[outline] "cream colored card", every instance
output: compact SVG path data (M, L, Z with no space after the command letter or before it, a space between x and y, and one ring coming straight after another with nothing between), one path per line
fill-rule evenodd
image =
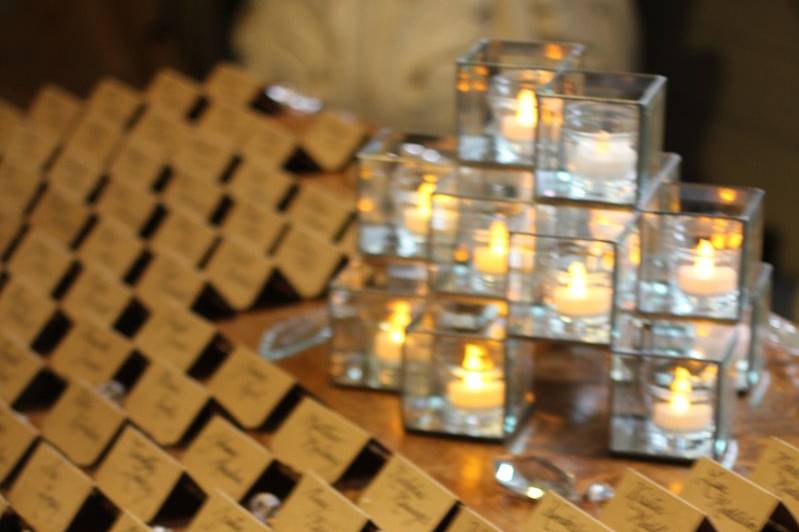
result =
M139 191L149 192L159 178L164 167L162 155L147 142L137 142L132 139L126 139L121 145L109 166L110 178L114 181L120 182Z
M206 256L217 236L216 231L204 220L194 212L175 206L170 209L165 217L160 223L155 233L150 240L161 249L169 249L180 255L192 264L198 264Z
M37 530L52 532L58 532L66 530L74 519L92 492L93 488L92 480L47 443L41 442L34 451L17 479L12 486L9 495L9 500L15 511L28 523Z
M171 177L163 194L164 201L172 207L182 208L191 212L203 219L209 219L219 206L222 199L223 190L218 184L206 179L193 177L185 172L177 171Z
M265 209L277 209L280 203L286 196L295 181L292 176L260 158L254 157L247 157L239 166L228 184L228 188L235 197L247 200Z
M233 150L228 139L206 131L197 130L173 157L172 162L173 168L199 179L205 179L211 182L218 182L233 159Z
M400 455L393 455L361 495L358 504L372 519L376 525L387 532L429 532L435 529L456 503L456 499L454 495L409 461Z
M528 515L521 528L522 532L535 532L539 531L566 532L572 531L597 532L616 530L609 528L586 513L564 498L550 491L537 503L535 507ZM626 528L619 528L618 530L659 530L666 532L670 528L635 528L636 525L629 524Z
M325 171L334 171L339 169L347 163L360 145L367 132L365 125L352 117L338 113L323 111L318 114L302 138L302 146L315 162Z
M500 529L487 521L471 509L465 506L461 506L457 514L448 528L446 532L500 532ZM586 529L585 532L590 532L591 529ZM566 530L573 530L571 529L563 529ZM600 530L606 530L603 528Z
M325 186L306 182L300 185L300 189L292 201L288 214L291 221L299 226L306 227L332 240L335 234L339 232L345 223L354 214L354 197L345 197L337 191Z
M51 184L38 201L30 219L31 225L42 229L67 246L71 245L86 225L89 219L90 213L86 206L77 198L55 185Z
M120 508L124 508L143 521L148 522L154 518L170 494L176 487L184 472L180 464L138 430L129 425L124 430L102 462L95 474L95 480L103 493Z
M259 117L248 109L234 107L213 101L203 112L198 122L198 129L229 139L234 146L243 146L253 134Z
M248 247L263 253L271 249L285 228L286 222L284 216L275 211L270 207L265 208L247 199L237 198L224 220L224 231L226 235L233 235L249 243Z
M343 253L349 256L353 256L358 254L358 223L352 223L341 238L337 246L341 251Z
M304 398L279 428L271 442L271 447L277 458L299 471L309 470L316 473L327 482L336 482L367 444L370 438L368 433L347 419L310 398Z
M124 406L130 418L143 429L159 444L165 446L177 445L208 402L208 395L203 386L171 365L164 363L151 362L125 399Z
M19 166L12 161L3 161L0 165L0 196L10 204L17 204L19 212L29 204L34 197L38 190L42 181L39 173L33 170L24 168Z
M83 199L87 198L98 186L102 172L100 164L97 160L73 149L72 153L68 151L60 154L48 172L49 181Z
M102 267L118 278L123 278L128 272L142 253L143 247L141 240L128 226L112 217L107 217L99 220L94 225L82 243L78 251L79 258L89 264Z
M51 367L60 374L71 379L82 379L93 385L102 384L112 379L128 358L132 350L132 346L127 339L114 331L92 320L83 320L74 322L67 334L60 342L50 357Z
M247 347L237 345L207 383L208 389L217 401L244 427L252 429L260 427L296 383L293 377L274 364L264 359Z
M4 147L4 161L13 161L16 166L38 172L42 171L46 163L52 158L59 143L59 137L50 130L30 122L22 122L14 131L9 141Z
M272 528L277 532L304 532L309 530L331 532L359 532L367 525L368 517L355 505L312 472L305 472L299 482L293 489L288 497L284 502L272 523Z
M166 298L170 298L186 307L190 307L199 295L204 285L205 278L196 268L181 257L173 253L159 249L147 265L143 274L135 288L136 293L149 305L157 304Z
M0 156L5 151L6 147L10 142L16 130L23 123L23 115L20 110L5 100L0 99Z
M42 369L43 365L42 360L20 341L4 331L0 331L0 399L11 405L25 391Z
M147 88L146 96L150 103L156 105L165 112L172 113L182 118L188 115L194 107L200 96L200 88L197 82L171 68L163 68L153 78Z
M62 300L61 305L68 316L92 320L111 328L122 314L132 297L132 293L128 286L123 283L110 272L100 266L92 266L84 264L79 274Z
M247 107L255 99L262 84L255 76L238 65L231 63L218 63L203 82L205 90L213 99L223 101L231 105L242 107Z
M326 240L312 232L293 226L281 242L276 253L276 265L283 275L300 296L307 298L316 297L324 291L331 277L341 261L341 252Z
M84 116L75 127L65 147L64 152L81 156L87 156L92 158L100 164L104 165L110 158L121 139L122 133L120 129L102 120L89 116Z
M211 493L198 513L185 531L189 532L261 532L271 529L258 521L253 515L227 496L218 492Z
M72 255L65 245L42 231L31 227L24 235L21 241L16 248L7 265L8 270L14 275L28 279L43 290L49 293L53 291L65 276L72 263Z
M208 494L217 489L237 500L241 500L265 471L272 461L272 455L259 443L220 416L214 416L205 426L182 455L181 461L188 472Z
M149 107L138 120L130 134L131 138L144 141L157 148L162 156L169 157L181 148L191 135L191 129L183 120L165 111L160 107Z
M27 452L38 436L38 432L27 420L11 409L5 403L0 403L0 483L4 482L15 467Z
M253 305L272 274L274 268L272 260L264 256L263 252L259 253L251 250L249 245L229 237L222 240L215 250L208 263L205 270L214 287L218 290L226 301L236 310L244 310Z
M779 501L774 495L741 476L706 458L702 458L695 463L680 494L681 497L707 514L712 524L719 530L730 532L761 530L778 507Z
M297 147L297 140L293 132L278 122L267 117L259 117L252 134L241 150L247 157L251 155L263 158L277 166L282 166L292 155Z
M771 437L761 452L760 457L749 477L751 481L780 497L783 503L793 515L795 519L799 520L799 449L782 440Z
M28 345L37 337L54 313L55 305L50 299L48 295L30 282L22 278L10 278L0 290L0 321L3 325L3 332L14 336Z
M22 230L24 221L21 210L22 205L12 200L4 200L0 195L0 253L4 253L15 240Z
M42 433L47 440L58 448L78 466L89 466L95 463L125 421L125 415L119 407L93 390L85 383L76 380L69 384L56 403L48 412L41 425Z
M120 514L109 532L151 532L152 529L139 519L125 510L121 510Z
M135 336L135 343L147 357L162 362L167 362L182 371L188 371L214 338L216 330L212 324L187 308L170 299L165 299L155 302L149 307L150 315Z
M1 494L0 497L0 516L2 516L5 514L9 507L8 503L5 498L3 498Z
M29 110L29 116L31 120L49 129L58 136L66 136L78 118L82 105L79 98L65 89L48 83L40 89L33 101Z
M152 216L155 206L155 199L152 194L139 188L120 181L112 180L106 184L99 198L95 207L97 211L102 214L104 218L110 217L119 221L125 225L132 231L138 233Z
M128 124L142 104L142 99L140 93L122 81L112 78L104 78L96 83L87 101L87 114L94 119L102 120L117 128L122 129Z

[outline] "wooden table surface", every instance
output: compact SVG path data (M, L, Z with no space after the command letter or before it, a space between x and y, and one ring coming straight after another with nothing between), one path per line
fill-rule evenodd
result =
M532 423L512 445L514 451L523 450L548 457L561 467L576 474L580 491L592 482L600 480L615 484L627 467L633 467L676 493L680 490L687 470L686 466L613 457L607 453L607 377L608 353L602 350L565 351L554 345L536 363L536 410ZM369 431L388 448L401 452L455 493L460 499L504 530L514 530L533 505L504 491L493 479L493 457L508 450L504 445L407 433L403 429L398 396L386 393L337 387L327 377L327 346L318 346L281 361L280 365L293 373L304 386L333 408ZM799 363L778 350L769 350L769 384L759 396L739 398L737 402L735 434L740 448L735 470L745 473L756 458L765 436L774 435L799 445ZM278 319L298 315L319 306L320 302L310 302L276 309L245 314L219 324L223 334L256 348L264 328ZM600 507L586 503L583 508L596 515Z

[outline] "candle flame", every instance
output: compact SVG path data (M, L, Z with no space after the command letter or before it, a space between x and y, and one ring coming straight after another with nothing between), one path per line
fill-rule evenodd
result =
M494 365L487 355L485 351L481 346L474 344L466 344L462 363L462 367L464 371L463 379L467 386L471 388L478 388L486 382L486 373L494 369Z
M534 127L537 123L537 110L535 93L530 89L525 88L520 90L517 96L516 107L516 119L519 124L526 127Z
M423 220L430 220L432 209L432 196L436 188L434 183L425 181L417 188L417 216Z
M671 410L678 413L684 413L688 411L691 405L690 396L692 392L692 386L690 381L691 375L687 369L681 367L677 367L674 372L674 378L670 386L671 396L669 403Z
M357 203L357 207L359 212L368 213L373 211L375 207L375 203L372 198L364 197L360 197Z
M694 263L694 269L697 276L704 278L708 278L712 277L715 270L715 263L714 259L715 255L715 249L710 240L705 239L701 239L697 245L696 256Z
M468 248L465 244L461 243L461 244L457 246L453 252L453 261L460 263L466 263L469 259L469 252Z
M563 59L564 55L563 51L563 47L557 44L551 43L545 45L544 53L546 58L553 60L559 60Z
M567 270L568 274L568 290L573 297L578 298L585 298L587 295L587 271L585 266L582 262L574 261L569 265Z
M396 301L392 308L392 313L387 322L381 323L381 328L388 331L390 340L394 343L401 344L405 342L405 330L411 320L411 308L409 303L402 301Z
M730 203L734 202L737 198L737 191L733 189L729 188L721 188L719 191L719 197L723 203Z
M606 131L603 130L598 133L597 138L595 145L595 148L598 153L605 154L609 153L610 149L610 134Z
M494 220L491 224L489 230L489 245L493 254L505 255L508 253L509 243L509 235L507 227L503 221L499 220Z

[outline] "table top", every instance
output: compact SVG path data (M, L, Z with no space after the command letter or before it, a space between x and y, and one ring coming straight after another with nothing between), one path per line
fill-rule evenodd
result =
M327 346L318 346L280 361L280 365L295 375L301 384L334 409L370 432L385 446L403 454L452 491L466 504L504 530L515 530L533 506L532 502L510 495L496 483L493 476L493 458L502 453L523 451L546 457L576 475L578 490L582 492L591 482L602 481L615 485L627 467L632 467L674 492L679 492L688 469L686 465L613 457L607 450L607 387L609 356L606 350L581 348L570 351L553 343L536 354L534 391L537 401L533 419L515 440L506 445L408 433L403 428L398 395L382 392L339 387L330 382L327 372ZM740 448L734 470L746 473L756 459L766 436L778 436L791 443L799 444L799 365L778 349L768 349L768 381L751 395L737 399L734 433ZM269 310L250 312L219 323L221 331L232 339L256 348L264 328L280 319L301 314L319 306L321 302L306 302ZM597 516L601 507L583 502L584 509Z

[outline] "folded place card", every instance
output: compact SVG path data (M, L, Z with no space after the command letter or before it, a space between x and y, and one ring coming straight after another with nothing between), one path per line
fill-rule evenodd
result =
M490 523L466 506L460 506L456 515L449 526L446 528L447 532L500 532L500 529ZM592 529L586 529L585 532L590 532ZM578 529L563 529L566 530L580 530ZM550 529L556 531L558 528Z
M274 268L272 259L266 257L264 252L253 251L251 245L236 239L231 236L221 241L210 258L205 268L206 273L213 286L233 309L239 311L249 308L255 303L270 277Z
M155 186L160 177L164 167L163 158L150 142L143 142L128 138L124 140L108 167L108 172L112 181L118 181L130 187L148 192Z
M170 68L164 68L159 71L151 81L146 90L146 97L150 104L157 106L165 112L175 114L180 117L186 117L194 107L200 96L200 88L197 82L175 70Z
M81 260L91 265L99 266L104 268L118 278L123 279L140 256L143 250L142 240L126 224L111 217L103 217L94 224L78 250L78 255Z
M256 519L253 515L227 496L219 492L210 493L203 506L185 531L188 532L263 532L271 529Z
M204 88L207 94L214 100L220 100L235 106L245 107L254 101L263 84L252 74L248 72L241 67L232 63L218 63L204 80Z
M152 529L131 513L123 509L112 527L108 532L151 532Z
M264 209L278 209L295 183L294 177L267 161L256 156L248 156L237 168L227 186L232 195L237 199L244 199Z
M26 278L49 294L56 289L64 278L73 262L72 254L63 243L52 237L44 231L31 227L24 235L7 264L8 271L17 276Z
M69 192L51 183L38 201L30 218L30 224L43 230L67 246L72 245L84 229L90 218L90 213L86 206L76 197Z
M297 147L297 140L293 132L277 121L266 117L259 117L253 130L252 134L241 150L245 157L254 156L260 157L272 163L276 166L282 166L292 155Z
M313 232L293 226L289 230L281 242L276 253L276 264L283 275L300 296L306 298L316 297L325 290L329 280L335 272L341 260L342 256L339 250L327 240Z
M175 116L159 107L149 107L137 121L130 134L131 138L147 142L158 149L161 155L168 157L177 152L191 135L191 128L180 118Z
M522 525L522 532L536 532L540 531L563 532L577 531L586 532L609 532L613 530L623 531L627 530L646 531L650 530L666 532L670 530L683 530L678 528L670 528L661 524L659 520L653 521L642 520L633 522L623 522L620 528L610 528L586 513L570 502L552 491L548 491L536 505ZM644 508L645 513L652 510L648 508Z
M188 211L176 206L170 208L166 216L159 225L155 233L151 237L152 242L161 249L169 249L180 255L192 264L198 264L207 255L217 236L216 231L199 215L192 211Z
M100 164L97 160L78 151L65 151L59 155L48 172L49 181L64 189L68 190L84 201L95 191L99 184L103 172Z
M41 176L37 171L17 165L12 161L7 160L0 163L0 196L10 204L16 204L20 212L33 200L41 185Z
M16 239L23 227L24 220L22 216L23 206L13 200L2 199L0 195L0 256L5 256L12 244Z
M96 392L85 383L77 380L70 383L42 421L41 430L45 438L59 449L78 466L90 466L94 464L125 422L125 414L118 406Z
M174 367L166 363L151 362L147 367L125 399L124 406L130 418L158 443L164 446L171 446L179 443L208 402L208 394L203 386Z
M301 142L302 147L315 162L325 171L336 171L343 167L351 158L367 134L367 128L363 123L353 117L339 113L324 111L318 114L311 125L305 132Z
M9 508L8 502L7 502L5 498L3 498L1 494L0 497L0 519L2 519L3 515L6 513Z
M386 463L359 498L358 504L368 514L378 527L387 532L429 532L435 530L455 505L457 501L453 494L401 455L393 455Z
M332 483L339 480L370 440L370 435L360 427L311 398L305 397L294 409L275 434L270 443L271 447L277 458L299 471L313 471L326 481Z
M52 368L60 374L70 379L82 379L93 385L102 384L112 379L128 359L132 350L132 346L126 338L93 320L84 319L74 322L65 337L61 339L50 357Z
M249 243L250 247L264 254L272 248L286 226L286 221L283 215L275 211L272 206L263 206L247 199L237 198L225 218L223 228L225 234L234 235Z
M136 335L134 342L148 358L173 365L181 371L189 371L215 338L216 330L212 324L192 311L174 301L167 299L162 299L149 306L149 314L145 322Z
M156 305L166 297L171 298L185 307L191 307L200 294L204 286L205 278L193 265L178 255L160 249L149 261L136 285L135 290L149 306Z
M261 427L270 415L296 384L294 378L274 364L264 359L246 346L237 345L207 383L208 388L215 399L245 428L252 429Z
M93 491L93 484L90 478L47 443L41 441L10 489L9 500L16 512L35 529L50 532L59 532L67 530Z
M124 508L143 521L148 522L152 520L178 485L184 472L180 464L139 431L128 424L95 473L95 480L103 493L120 508Z
M138 234L152 217L156 206L156 199L152 194L135 186L131 186L126 182L111 180L105 186L95 205L96 212L103 214L103 218L112 218L121 222L134 232Z
M49 129L31 122L22 122L14 131L9 141L4 147L4 161L12 161L19 167L37 171L41 171L52 158L59 144L59 137Z
M194 177L184 171L180 170L172 174L163 194L164 201L171 206L180 207L192 212L202 219L209 220L214 212L218 209L223 197L223 189L216 183L207 179Z
M218 490L237 500L242 500L252 487L264 473L273 459L271 453L259 443L220 416L214 416L196 436L181 457L181 462L192 477L208 494Z
M0 332L0 399L9 404L13 404L31 384L43 367L42 359L15 337L4 330Z
M73 130L64 148L64 152L81 154L78 156L90 156L99 163L104 165L109 159L121 139L122 133L120 129L101 120L85 115L77 124Z
M179 172L183 172L196 178L203 179L213 182L219 181L233 160L233 149L228 139L207 131L196 130L171 160L171 166Z
M347 197L337 191L323 185L316 185L309 183L303 183L292 202L287 215L293 223L309 228L332 240L341 230L346 222L353 216L355 206L353 197Z
M790 530L799 530L799 526L776 496L743 477L706 458L702 458L695 463L681 492L680 496L707 514L713 526L725 532L758 531L766 529L767 524L772 521Z
M0 402L0 484L5 481L38 437L38 432L27 420L4 403Z
M24 279L14 277L7 280L0 291L0 321L3 325L3 331L19 339L27 345L31 344L38 336L55 313L55 305L48 295L30 282Z
M80 272L61 301L61 306L68 316L75 318L93 320L107 327L112 327L122 315L132 298L132 293L129 287L120 281L118 277L100 265L91 265L87 263L82 266Z
M799 520L799 449L778 438L770 438L761 452L760 457L749 477L751 481L768 490L781 498L782 502L793 515L795 520Z
M79 98L65 89L48 83L40 89L32 103L28 115L31 120L51 130L58 136L66 135L77 119L81 110L82 105Z
M0 154L2 154L10 141L15 131L23 121L23 113L17 107L0 98Z
M204 110L198 122L198 128L228 139L236 146L243 146L249 139L255 130L258 118L251 110L232 106L212 101Z
M130 122L141 105L142 99L139 92L123 82L113 78L103 78L94 85L86 104L86 114L96 120L102 120L120 129L124 128Z

